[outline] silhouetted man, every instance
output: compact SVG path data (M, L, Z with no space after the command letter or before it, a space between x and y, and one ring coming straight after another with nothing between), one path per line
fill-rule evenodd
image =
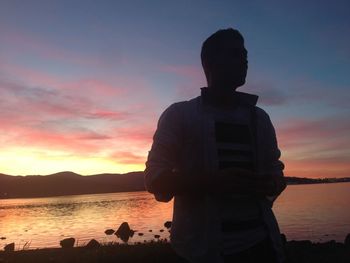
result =
M278 224L271 209L274 201L286 186L283 173L284 166L281 161L274 128L267 113L255 105L259 96L235 91L239 87L244 85L248 67L247 56L243 38L239 31L231 29L217 31L203 43L201 54L202 63L208 86L201 88L201 95L190 100L173 103L160 116L146 164L145 175L145 185L147 190L155 195L157 201L168 202L174 197L173 218L170 237L171 243L176 253L192 262L283 262L284 256Z

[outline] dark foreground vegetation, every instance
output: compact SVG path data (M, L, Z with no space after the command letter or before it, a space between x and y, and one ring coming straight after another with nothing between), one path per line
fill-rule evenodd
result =
M125 263L154 263L158 262L171 263L186 263L187 261L176 255L169 243L163 240L153 241L131 245L119 244L107 244L96 247L53 248L47 249L23 250L6 252L1 250L0 254L0 263L82 263ZM285 245L287 259L287 263L350 263L350 246L343 243L338 243L334 241L323 243L312 243L309 241L288 241Z

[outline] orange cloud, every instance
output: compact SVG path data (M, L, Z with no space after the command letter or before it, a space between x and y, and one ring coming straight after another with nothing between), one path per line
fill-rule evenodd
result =
M131 152L123 151L114 152L110 157L108 157L118 163L125 164L144 164L146 160L147 157L145 156L137 155Z

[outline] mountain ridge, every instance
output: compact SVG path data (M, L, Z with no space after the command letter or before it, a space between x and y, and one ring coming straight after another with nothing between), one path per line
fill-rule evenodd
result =
M29 175L25 176L21 175L15 176L0 173L0 199L17 198L25 198L44 197L68 195L91 194L120 192L145 191L144 180L144 171L138 171L130 172L122 174L105 173L90 175L82 175L69 171L64 171L48 175ZM294 177L286 177L287 185L300 184L326 183L343 182L350 182L350 177L340 178L321 178L317 179Z

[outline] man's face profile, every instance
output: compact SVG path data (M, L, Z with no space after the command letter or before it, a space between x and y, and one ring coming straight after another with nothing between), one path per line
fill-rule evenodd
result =
M238 39L230 38L220 42L216 44L214 48L211 48L210 54L204 59L203 64L204 70L206 74L209 86L216 86L231 88L236 88L243 85L245 82L248 66L247 54L247 50L245 49L243 41Z

